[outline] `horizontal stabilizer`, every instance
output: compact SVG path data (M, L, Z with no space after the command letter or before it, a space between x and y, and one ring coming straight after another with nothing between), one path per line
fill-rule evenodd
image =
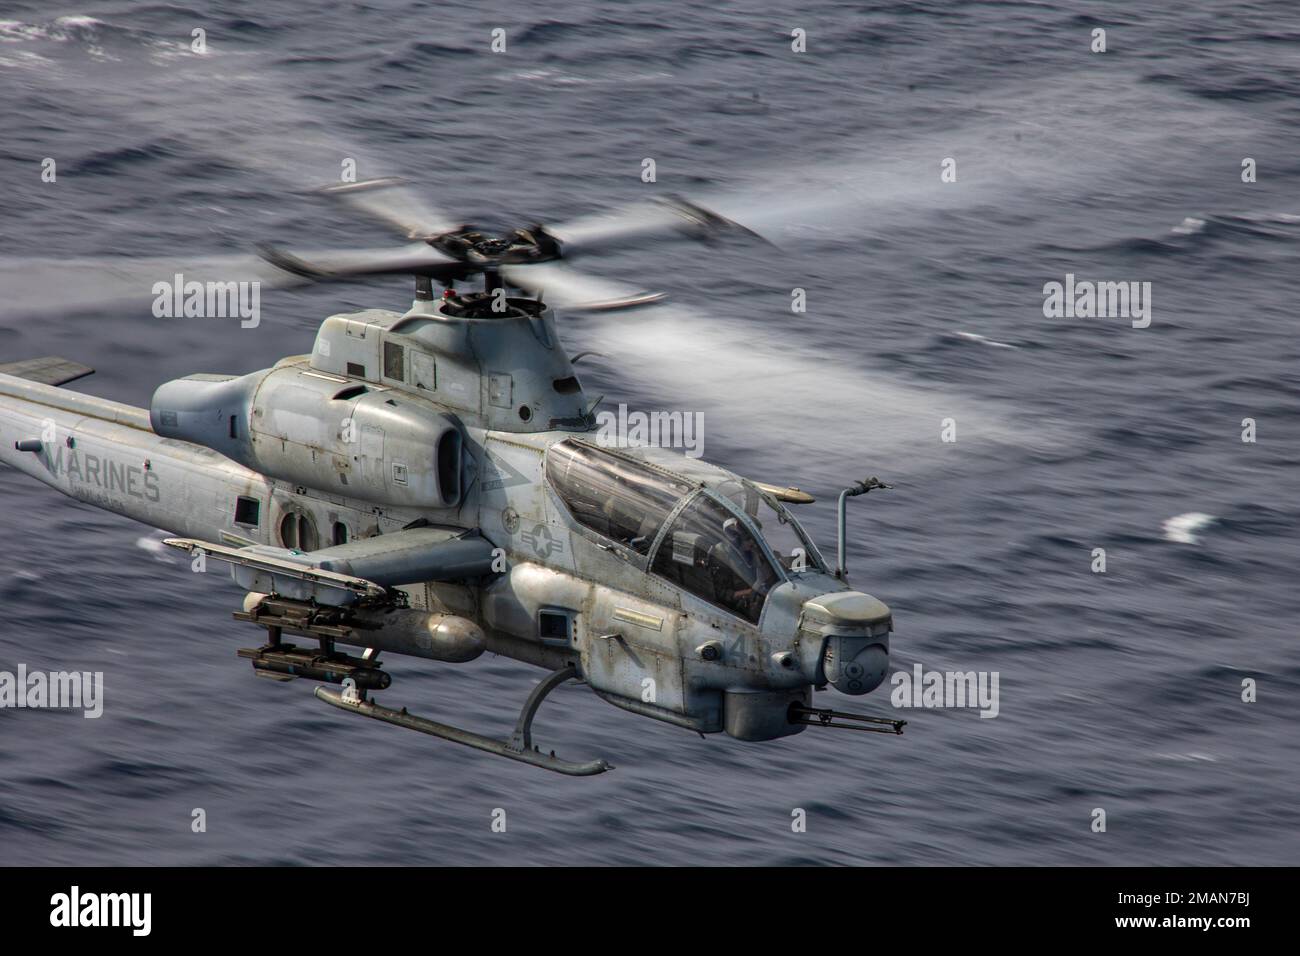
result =
M52 386L60 386L92 374L93 368L55 356L42 357L0 364L0 374L5 374Z

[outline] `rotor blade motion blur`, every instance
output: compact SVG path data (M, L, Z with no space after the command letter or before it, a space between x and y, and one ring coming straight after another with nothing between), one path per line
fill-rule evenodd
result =
M414 242L402 247L303 251L287 251L277 247L265 246L260 249L267 262L284 271L314 281L335 281L374 275L426 275L438 278L454 278L463 274L464 268L460 262L423 242Z
M545 233L558 242L562 253L566 255L609 248L650 238L684 236L695 239L708 239L727 232L739 232L762 238L744 226L679 196L670 196L628 206L619 210L582 217L565 223L543 226Z
M501 274L510 284L540 295L550 305L564 308L594 310L615 310L651 304L664 299L664 294L646 291L632 285L585 274L556 261L502 265Z
M408 239L428 239L459 229L460 225L425 202L407 185L407 181L395 176L350 184L335 185L323 188L321 192L397 229Z
M0 316L65 313L79 309L100 309L110 306L145 307L165 289L169 295L178 286L182 291L191 284L256 282L267 288L284 288L304 284L308 277L279 268L256 254L231 254L189 258L115 258L71 260L55 259L22 259L0 260Z

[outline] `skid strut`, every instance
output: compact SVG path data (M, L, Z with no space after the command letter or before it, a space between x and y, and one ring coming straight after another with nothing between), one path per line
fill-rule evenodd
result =
M901 734L907 721L837 711L829 709L807 707L796 702L790 707L789 718L792 723L815 726L871 732ZM868 724L873 726L862 726Z
M362 691L348 686L341 694L319 686L314 691L318 698L340 709L417 731L566 775L583 776L598 774L614 768L602 759L579 763L557 758L554 753L544 754L532 745L531 726L536 713L545 697L559 685L578 676L575 667L566 666L550 674L533 689L522 708L514 732L507 742L410 714L405 708L394 710L367 699Z

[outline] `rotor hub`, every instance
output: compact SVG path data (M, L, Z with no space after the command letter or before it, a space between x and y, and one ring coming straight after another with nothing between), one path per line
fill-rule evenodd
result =
M560 258L558 244L539 227L529 230L517 229L505 236L489 235L470 226L459 231L448 233L426 240L430 245L455 258L481 268L490 268L497 265L547 261Z

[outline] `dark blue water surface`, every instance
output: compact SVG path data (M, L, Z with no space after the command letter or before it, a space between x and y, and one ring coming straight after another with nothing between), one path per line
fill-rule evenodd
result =
M0 863L907 864L1277 864L1298 862L1300 407L1294 285L1300 265L1300 16L1287 0L1225 4L1005 3L594 4L186 3L0 3L0 257L235 253L265 240L311 247L389 242L392 237L297 188L338 179L341 157L359 158L361 176L403 173L457 218L499 227L555 219L674 191L760 224L775 243L657 244L589 260L591 269L671 293L672 308L563 321L567 348L603 353L584 362L587 390L609 403L704 412L707 457L758 479L799 485L820 497L803 515L817 538L833 550L835 489L868 473L898 485L851 506L853 581L895 609L894 666L999 672L1002 711L911 710L903 738L809 733L764 745L703 738L611 708L577 684L557 691L538 718L537 737L568 757L607 756L619 769L596 779L570 780L326 709L304 684L257 681L233 652L259 635L230 617L241 593L161 552L160 533L68 500L10 470L0 471L0 667L104 671L105 716L0 710ZM306 350L323 316L367 306L405 308L407 280L265 293L260 328L220 319L155 320L145 302L27 319L21 275L2 292L1 360L57 353L99 369L75 388L144 406L157 383L195 371L244 373ZM395 660L392 699L443 720L504 732L540 671L491 656L464 667ZM1042 286L1065 277L1152 283L1153 322L1044 317ZM1197 512L1211 517L1182 541L1165 522ZM57 160L58 183L41 183L41 158ZM206 29L208 54L190 53L192 29ZM884 692L853 704L892 714ZM791 314L793 288L807 290L808 313ZM807 833L790 831L794 807L809 811ZM1091 573L1092 549L1107 549L1107 573ZM493 808L508 811L507 833L490 832ZM939 442L942 419L956 420L957 443ZM1107 30L1107 53L1089 52L1095 28ZM1256 420L1258 442L1241 442L1242 418ZM957 182L939 181L944 158L957 160ZM645 157L657 160L658 182L640 181ZM807 30L807 53L791 52L793 29ZM1091 832L1093 808L1107 810L1107 832ZM1258 701L1241 701L1244 678L1258 681ZM1241 181L1245 157L1256 160L1258 182ZM202 807L208 831L191 832L191 811Z

